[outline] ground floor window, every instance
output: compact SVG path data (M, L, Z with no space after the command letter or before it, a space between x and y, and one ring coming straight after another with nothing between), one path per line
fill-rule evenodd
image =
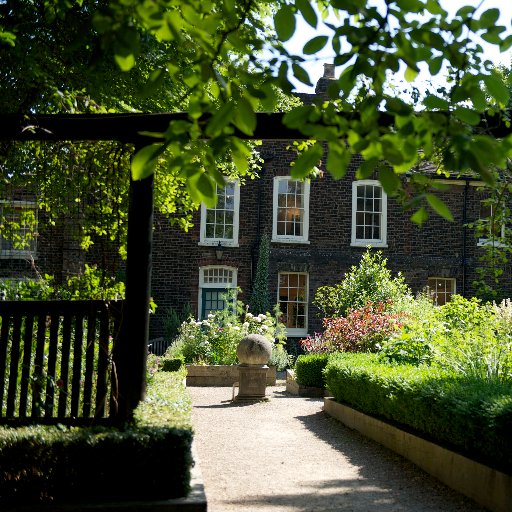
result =
M428 287L429 291L433 298L434 302L438 305L442 305L450 301L452 295L456 293L456 280L453 278L447 278L429 277L428 280Z
M288 336L301 336L307 334L308 295L308 274L296 272L280 272L279 276L278 299L283 321L286 326Z
M225 266L209 266L207 267L201 267L199 273L199 286L198 315L199 319L206 319L209 314L226 308L226 296L230 289L236 288L237 284L237 269Z

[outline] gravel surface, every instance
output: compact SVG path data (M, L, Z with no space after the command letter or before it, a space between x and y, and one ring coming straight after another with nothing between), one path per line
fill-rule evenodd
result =
M231 403L232 389L227 387L207 388L189 388L193 401L193 419L197 452L206 492L209 512L291 512L364 511L473 512L485 510L446 487L401 457L343 425L323 412L323 399L295 397L286 393L284 383L267 389L270 402Z

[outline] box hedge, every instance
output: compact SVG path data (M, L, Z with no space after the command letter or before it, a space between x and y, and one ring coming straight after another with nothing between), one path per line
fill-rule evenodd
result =
M394 365L381 362L376 354L346 354L330 356L325 372L327 386L337 401L347 404L362 412L394 422L409 430L512 475L512 384L462 378L429 366Z
M190 423L191 404L180 372L172 373L157 373L148 387L147 400L137 409L135 422L123 428L105 427L26 426L18 428L4 427L0 428L0 508L41 503L66 503L168 499L186 496L190 487L190 470L193 462L191 455L192 432Z
M326 386L325 379L323 373L323 371L326 367L329 355L324 353L318 354L313 353L309 354L305 354L298 356L295 365L295 379L297 383L303 386L325 388Z

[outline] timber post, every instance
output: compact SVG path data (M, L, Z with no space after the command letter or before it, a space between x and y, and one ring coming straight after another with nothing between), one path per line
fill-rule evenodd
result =
M131 420L135 409L139 402L144 399L146 388L146 369L149 333L149 313L152 255L153 199L154 179L152 175L139 181L130 180L128 220L126 278L126 289L120 336L116 342L113 355L114 361L114 370L113 377L116 381L115 386L117 394L118 410L114 416L117 422L123 423Z

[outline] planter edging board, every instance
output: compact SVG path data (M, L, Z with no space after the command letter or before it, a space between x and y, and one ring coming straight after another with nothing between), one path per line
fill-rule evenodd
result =
M324 399L324 411L344 424L392 450L407 459L453 489L461 493L494 512L510 512L512 508L512 476L501 472L470 459L436 444L404 431L387 423L357 411L328 397Z
M232 387L234 383L239 381L239 370L238 365L192 365L186 364L187 372L186 385L191 387L195 386L202 387L214 386L223 387ZM267 386L275 386L277 377L276 366L268 367L266 383Z
M308 386L304 386L298 383L295 379L294 372L288 369L286 371L286 390L288 393L302 397L319 397L330 396L326 389L324 388Z

